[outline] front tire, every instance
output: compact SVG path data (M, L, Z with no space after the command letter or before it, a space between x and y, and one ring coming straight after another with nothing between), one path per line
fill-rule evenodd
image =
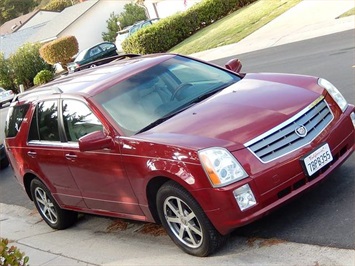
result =
M61 209L52 196L50 192L46 187L41 181L37 179L33 179L31 183L30 187L32 198L38 211L44 220L48 225L54 229L64 229L72 225L76 222L77 218L77 213L75 212L65 210Z
M188 254L202 257L210 255L214 252L224 243L225 237L223 236L215 229L202 209L196 201L185 189L175 182L169 181L160 188L157 194L157 210L162 224L175 244Z

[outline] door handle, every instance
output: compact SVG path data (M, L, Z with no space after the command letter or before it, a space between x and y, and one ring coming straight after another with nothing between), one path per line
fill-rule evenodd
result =
M29 151L27 152L28 156L30 156L31 158L35 158L37 154L37 153L33 151Z
M75 160L77 157L77 155L73 154L65 154L66 159L71 160Z

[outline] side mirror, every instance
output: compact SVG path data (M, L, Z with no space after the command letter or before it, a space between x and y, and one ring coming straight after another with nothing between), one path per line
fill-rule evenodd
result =
M241 64L240 60L235 58L236 59L232 59L226 63L225 67L229 70L233 71L237 73L239 73L240 72L242 68L242 64Z
M107 136L101 131L95 131L84 136L79 139L79 147L80 151L87 151L98 150L112 147L112 138L108 136Z

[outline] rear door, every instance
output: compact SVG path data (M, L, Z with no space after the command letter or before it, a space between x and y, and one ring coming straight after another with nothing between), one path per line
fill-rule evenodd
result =
M69 165L70 170L75 181L80 189L86 204L91 210L140 215L143 215L129 181L126 175L118 145L111 150L107 149L85 152L80 152L78 142L79 138L92 132L104 129L100 121L84 102L73 99L63 99L62 104L62 117L66 135L67 142L64 146L64 155Z
M31 121L28 137L28 144L25 150L25 159L30 170L40 177L50 190L57 201L61 205L85 207L85 204L83 203L80 191L73 178L67 164L67 161L64 155L62 139L58 122L58 100L56 99L38 102Z

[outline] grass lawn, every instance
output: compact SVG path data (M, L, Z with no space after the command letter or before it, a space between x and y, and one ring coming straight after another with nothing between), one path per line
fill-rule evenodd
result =
M355 8L353 8L351 9L340 16L338 17L340 18L349 16L354 15L355 15Z
M240 9L222 19L199 31L181 43L169 50L171 52L185 54L190 54L225 45L235 43L239 41L252 33L303 0L260 0Z

